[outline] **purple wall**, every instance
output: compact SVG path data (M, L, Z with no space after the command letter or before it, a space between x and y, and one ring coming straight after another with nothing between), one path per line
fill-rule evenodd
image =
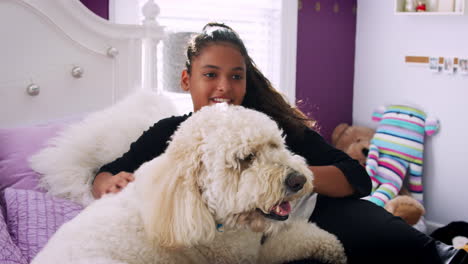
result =
M355 46L356 20L355 10L358 0L324 0L320 1L302 0L302 7L299 11L298 16L297 73L296 79L297 83L296 94L297 99L303 101L298 103L301 110L318 122L318 130L325 139L330 141L332 131L341 122L352 123L353 86ZM334 4L339 4L339 12L334 11ZM320 11L316 11L316 3L320 3Z
M105 19L109 19L109 1L107 0L79 0L92 11L99 16Z

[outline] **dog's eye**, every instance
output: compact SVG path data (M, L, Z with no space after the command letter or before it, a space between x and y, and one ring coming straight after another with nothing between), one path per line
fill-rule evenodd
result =
M245 157L239 159L240 170L242 171L246 169L251 166L252 163L255 157L255 155L254 153L250 153L250 154L245 156Z
M248 163L252 162L255 157L255 154L251 153L250 154L243 158L242 161L246 162L250 162Z
M275 149L279 148L278 144L271 142L270 141L269 146L274 149Z

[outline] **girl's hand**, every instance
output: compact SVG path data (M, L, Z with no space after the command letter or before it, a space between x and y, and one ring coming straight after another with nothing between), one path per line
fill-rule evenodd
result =
M110 174L112 173L105 172L99 173L96 177L93 183L92 189L92 193L94 198L98 199L102 197L102 195L109 193L116 193L120 191L128 185L128 183L134 181L133 173L123 172L123 171L115 175Z

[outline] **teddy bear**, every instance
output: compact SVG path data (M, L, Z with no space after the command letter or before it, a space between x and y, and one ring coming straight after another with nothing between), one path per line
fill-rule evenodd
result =
M367 127L361 126L351 126L345 123L340 123L334 130L331 137L332 145L346 153L351 157L356 160L362 165L365 166L365 164L370 144L370 140L374 134L375 130Z
M374 129L362 126L351 126L345 123L340 123L333 131L331 139L332 141L332 145L346 153L351 157L356 160L363 166L365 166L371 140L375 133ZM389 212L396 216L399 216L409 224L414 226L420 220L425 213L424 206L411 196L405 187L403 187L398 196L388 202L384 208Z
M413 226L417 224L421 219L425 213L425 209L423 205L414 198L410 196L410 195L406 188L402 188L399 195L387 202L387 203L384 207L387 211L391 213L395 216L401 217L408 224Z

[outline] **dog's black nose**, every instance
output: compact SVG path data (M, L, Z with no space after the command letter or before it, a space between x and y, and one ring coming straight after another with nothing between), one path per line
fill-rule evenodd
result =
M302 175L295 171L290 173L289 173L286 179L285 183L289 190L295 192L297 192L302 189L307 180L305 176Z
M367 157L368 153L369 153L369 149L367 148L363 148L362 150L362 154Z

